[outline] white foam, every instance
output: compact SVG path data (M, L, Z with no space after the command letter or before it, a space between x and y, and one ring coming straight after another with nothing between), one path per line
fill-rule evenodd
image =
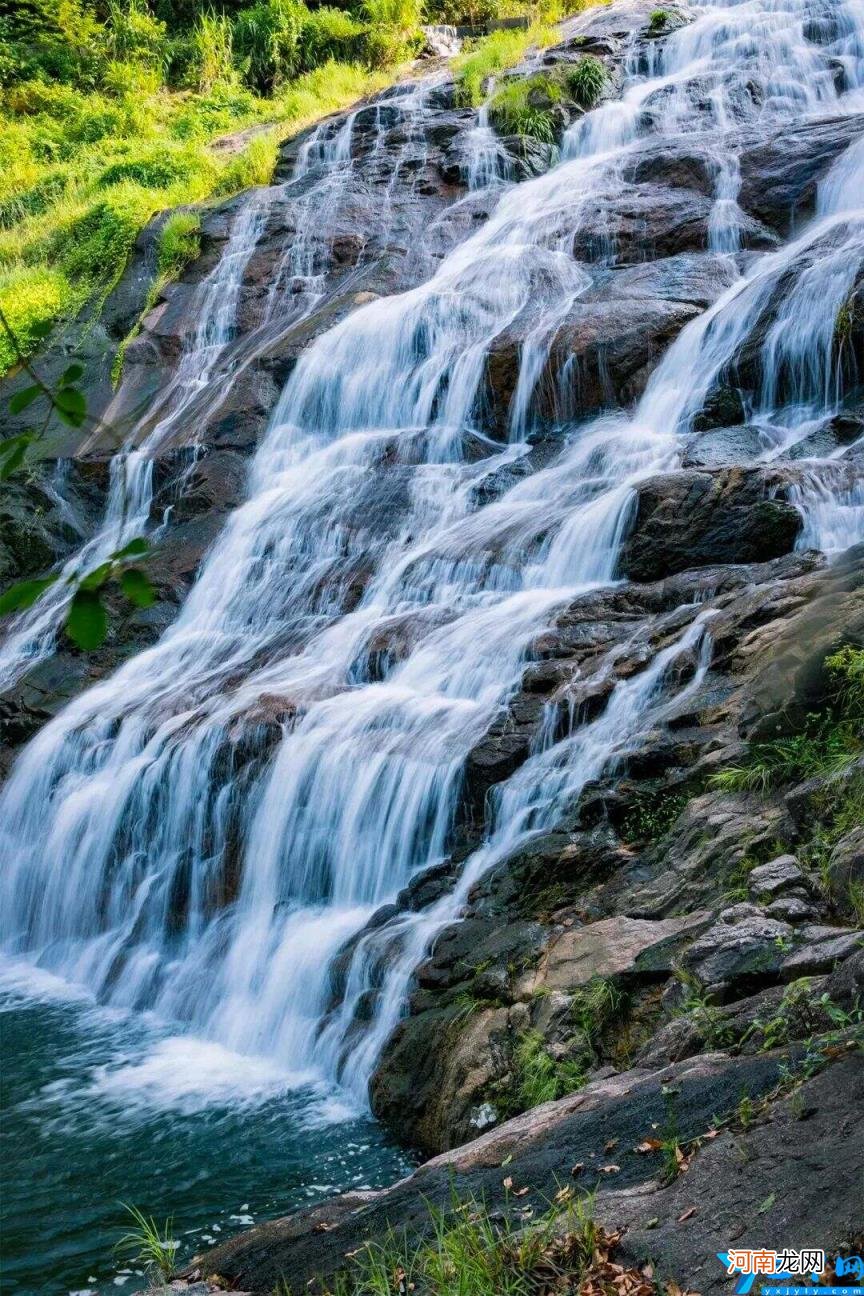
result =
M124 1106L174 1109L188 1114L216 1106L258 1105L278 1095L310 1083L316 1078L306 1073L290 1073L265 1059L236 1053L219 1044L184 1035L159 1040L146 1056L118 1066L110 1064L98 1067L91 1072L90 1096Z

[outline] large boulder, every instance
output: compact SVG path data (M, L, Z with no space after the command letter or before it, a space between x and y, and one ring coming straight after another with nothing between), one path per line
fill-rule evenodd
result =
M782 480L766 469L726 469L681 471L650 478L637 486L637 499L631 531L621 553L620 572L632 580L646 581L657 580L691 568L720 562L743 563L775 558L792 550L803 521L796 507L769 492L782 488Z

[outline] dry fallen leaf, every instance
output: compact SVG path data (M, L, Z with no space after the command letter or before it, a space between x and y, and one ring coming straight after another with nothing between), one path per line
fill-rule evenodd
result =
M616 1173L620 1171L620 1166L612 1164L599 1167L599 1172L606 1174Z
M320 1221L313 1226L313 1232L324 1232L329 1231L334 1227L331 1223L324 1221Z
M515 1190L514 1194L517 1198L525 1195L530 1192L530 1187L524 1187L518 1190Z
M619 1141L617 1138L611 1138L604 1146L604 1152L607 1153L611 1152L617 1145Z
M638 1144L634 1149L635 1152L644 1154L653 1152L662 1148L662 1141L656 1138L647 1138Z
M579 1175L583 1172L585 1167L583 1162L579 1162L574 1165L571 1170L571 1176L575 1177Z

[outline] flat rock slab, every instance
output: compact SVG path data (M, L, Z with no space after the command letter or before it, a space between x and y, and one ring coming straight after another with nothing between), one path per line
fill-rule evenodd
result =
M660 1166L657 1157L635 1152L636 1145L669 1123L672 1102L678 1137L684 1143L712 1129L715 1119L733 1111L745 1091L754 1102L776 1088L789 1051L745 1057L710 1054L656 1071L631 1071L596 1082L557 1102L544 1104L457 1149L430 1160L409 1177L380 1193L349 1193L308 1211L258 1226L196 1258L189 1269L205 1276L218 1273L224 1281L255 1293L269 1293L281 1278L296 1292L342 1269L346 1254L394 1229L406 1228L413 1238L423 1236L430 1228L428 1204L447 1208L454 1188L460 1196L484 1197L491 1209L503 1203L506 1193L503 1180L510 1179L516 1190L528 1189L519 1201L540 1211L562 1183L577 1183L587 1191L601 1185L600 1207L608 1191L653 1195ZM851 1193L851 1185L835 1174L833 1144L826 1143L820 1155L824 1173L794 1185L820 1199L824 1176L826 1224L831 1217L831 1203ZM753 1193L741 1164L736 1168L738 1201L753 1204ZM705 1263L704 1239L694 1234L686 1266ZM614 1139L614 1153L606 1150Z
M708 914L697 913L692 915L655 921L621 917L605 919L587 926L563 932L549 947L542 981L549 990L570 991L597 978L614 977L637 971L637 959L648 957L655 946L668 945L666 957L659 959L665 971L669 970L675 938L705 925Z

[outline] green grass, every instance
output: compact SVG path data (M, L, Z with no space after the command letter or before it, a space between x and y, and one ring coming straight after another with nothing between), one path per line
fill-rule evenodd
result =
M765 794L781 786L817 777L828 778L845 773L864 751L864 649L847 646L824 659L827 681L824 705L819 711L808 714L801 731L790 736L751 745L745 762L716 772L709 781L709 786L724 792L753 792Z
M624 1004L622 994L612 982L603 978L596 978L573 995L570 1016L573 1026L569 1057L559 1060L552 1056L541 1034L533 1028L522 1032L516 1040L511 1059L511 1075L505 1090L494 1095L494 1100L505 1115L513 1115L573 1092L585 1085L588 1069L597 1062L600 1039L609 1025L621 1016Z
M545 143L554 144L556 133L552 107L562 99L562 90L559 80L554 76L540 73L530 77L507 81L492 97L489 104L489 113L491 124L500 135L516 135L533 138Z
M531 48L538 47L542 48L554 44L558 34L550 22L540 19L524 30L502 30L470 43L467 49L453 61L457 98L460 105L477 107L483 103L488 79L517 65Z
M567 74L566 83L569 91L576 103L586 110L593 108L598 101L608 81L608 74L601 60L591 55L584 55Z
M200 254L201 217L197 212L179 211L172 214L165 223L161 231L157 247L157 267L160 275L174 278Z
M577 1198L566 1188L548 1208L526 1221L508 1202L503 1210L492 1212L485 1203L469 1197L461 1201L454 1193L450 1209L443 1210L430 1204L427 1237L411 1244L402 1233L391 1230L379 1241L369 1242L348 1261L348 1268L325 1289L329 1296L391 1296L398 1291L416 1291L424 1296L527 1296L552 1289L547 1285L553 1274L561 1278L561 1290L576 1291L579 1283L606 1263L612 1237L595 1223L593 1198L589 1193Z
M5 95L0 130L0 302L28 353L36 344L32 325L70 317L88 301L102 300L121 274L140 230L156 212L227 194L271 180L279 140L387 85L393 73L330 62L298 78L273 99L260 99L238 86L217 86L205 94L174 93L162 88L146 95L135 89L116 97L35 83L17 86ZM213 150L212 143L226 132L270 121L273 131L254 136L239 153ZM0 341L0 371L13 363L8 346Z
M164 1281L171 1280L175 1269L175 1257L178 1244L173 1235L171 1219L166 1220L161 1228L152 1217L147 1217L135 1206L123 1205L135 1224L115 1245L115 1253L126 1257L132 1264L140 1265L148 1276Z
M585 1072L579 1062L572 1060L557 1061L547 1052L543 1038L537 1031L529 1030L520 1035L514 1050L512 1074L515 1087L510 1106L513 1112L527 1111L543 1103L555 1100L583 1086L585 1082Z

